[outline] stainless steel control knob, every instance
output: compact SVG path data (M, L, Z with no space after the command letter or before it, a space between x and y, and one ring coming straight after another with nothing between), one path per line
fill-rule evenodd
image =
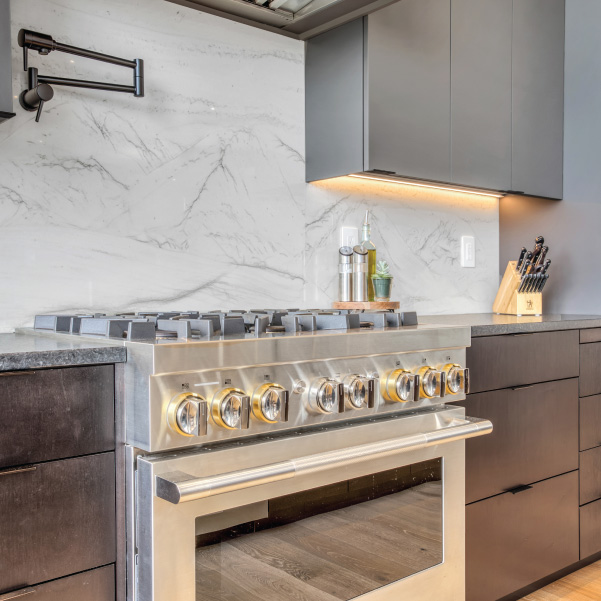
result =
M343 401L344 397L344 389L343 384L332 378L320 378L313 383L309 391L309 396L310 402L313 408L322 413L328 414L343 411L344 407Z
M469 370L468 368L463 368L458 364L448 364L443 367L442 371L446 374L446 392L449 394L456 394L463 393L468 394L470 389Z
M398 369L391 372L381 379L380 387L382 396L386 401L405 402L419 400L419 390L420 376L403 369Z
M439 371L429 366L423 366L418 372L420 379L421 396L424 398L443 398L446 393L446 373L443 371Z
M236 429L245 429L249 428L250 397L241 390L236 388L227 388L216 393L212 400L211 407L211 413L213 420L217 425L231 430Z
M373 408L375 399L375 380L371 378L363 377L357 374L353 374L348 376L343 380L345 401L348 407L352 409Z
M252 412L255 417L260 420L269 423L274 423L287 421L288 405L288 399L289 395L288 391L278 384L270 383L266 383L258 388L253 394L252 403Z
M192 393L182 393L173 398L168 407L168 422L171 428L180 435L190 437L207 435L207 402L202 396Z

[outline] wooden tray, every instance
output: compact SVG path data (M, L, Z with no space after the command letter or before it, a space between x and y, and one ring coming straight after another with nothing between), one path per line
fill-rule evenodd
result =
M387 310L392 311L400 308L400 302L396 301L386 301L384 302L381 301L377 302L334 302L332 305L333 309L346 310L354 310L377 311Z

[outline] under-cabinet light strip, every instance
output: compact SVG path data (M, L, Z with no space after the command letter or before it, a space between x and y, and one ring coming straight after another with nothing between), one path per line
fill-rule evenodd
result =
M349 177L400 184L418 187L429 188L462 193L491 197L499 199L503 197L505 194L498 193L479 191L461 188L456 188L448 186L430 184L404 179L392 179L384 177L358 174L350 174Z

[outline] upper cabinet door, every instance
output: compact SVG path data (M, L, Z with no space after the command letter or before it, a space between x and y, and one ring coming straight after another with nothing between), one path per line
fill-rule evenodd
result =
M512 0L452 0L451 30L451 181L459 184L503 190L511 189L511 74Z
M13 100L12 87L11 54L11 37L10 2L0 0L0 113L4 113L8 114L12 113ZM0 114L0 122L7 117Z
M565 0L513 0L513 116L512 189L532 195L554 198L563 198L563 159Z
M367 19L366 56L366 135L365 170L377 169L390 171L410 177L446 181L450 179L450 0L403 0L369 15Z

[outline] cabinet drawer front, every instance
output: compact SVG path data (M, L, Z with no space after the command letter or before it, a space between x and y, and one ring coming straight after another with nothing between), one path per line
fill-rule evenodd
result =
M494 601L578 561L579 551L578 472L572 472L535 484L532 488L516 494L507 493L466 506L466 601Z
M34 601L114 601L115 595L114 567L110 565L43 584L14 591L15 600ZM28 590L32 590L31 597L25 594ZM9 599L12 594L8 594ZM20 592L22 596L18 596Z
M503 492L520 485L529 484L564 473L578 468L578 380L574 378L513 389L508 389L470 395L464 402L458 403L466 408L467 415L489 419L494 424L493 432L487 436L466 440L466 502L470 503Z
M579 405L580 423L580 450L582 451L596 447L601 446L601 394L580 399Z
M582 505L601 498L601 447L588 450L580 453L580 504Z
M597 394L601 394L601 343L593 343L589 344L584 344L580 346L580 396L588 396Z
M471 388L473 393L555 380L578 377L579 373L579 331L545 332L533 334L484 337L472 339L472 346L467 349L467 364L470 368Z
M580 508L580 558L584 559L600 551L601 551L601 500L589 504Z
M34 465L12 473L0 472L0 515L2 519L0 527L0 590L13 590L115 562L115 458L113 452Z
M583 343L601 342L601 328L591 328L589 329L585 329L580 331L580 342Z
M22 372L18 374L0 374L0 408L5 426L0 431L0 467L27 464L107 451L115 448L114 439L114 367L109 365Z

